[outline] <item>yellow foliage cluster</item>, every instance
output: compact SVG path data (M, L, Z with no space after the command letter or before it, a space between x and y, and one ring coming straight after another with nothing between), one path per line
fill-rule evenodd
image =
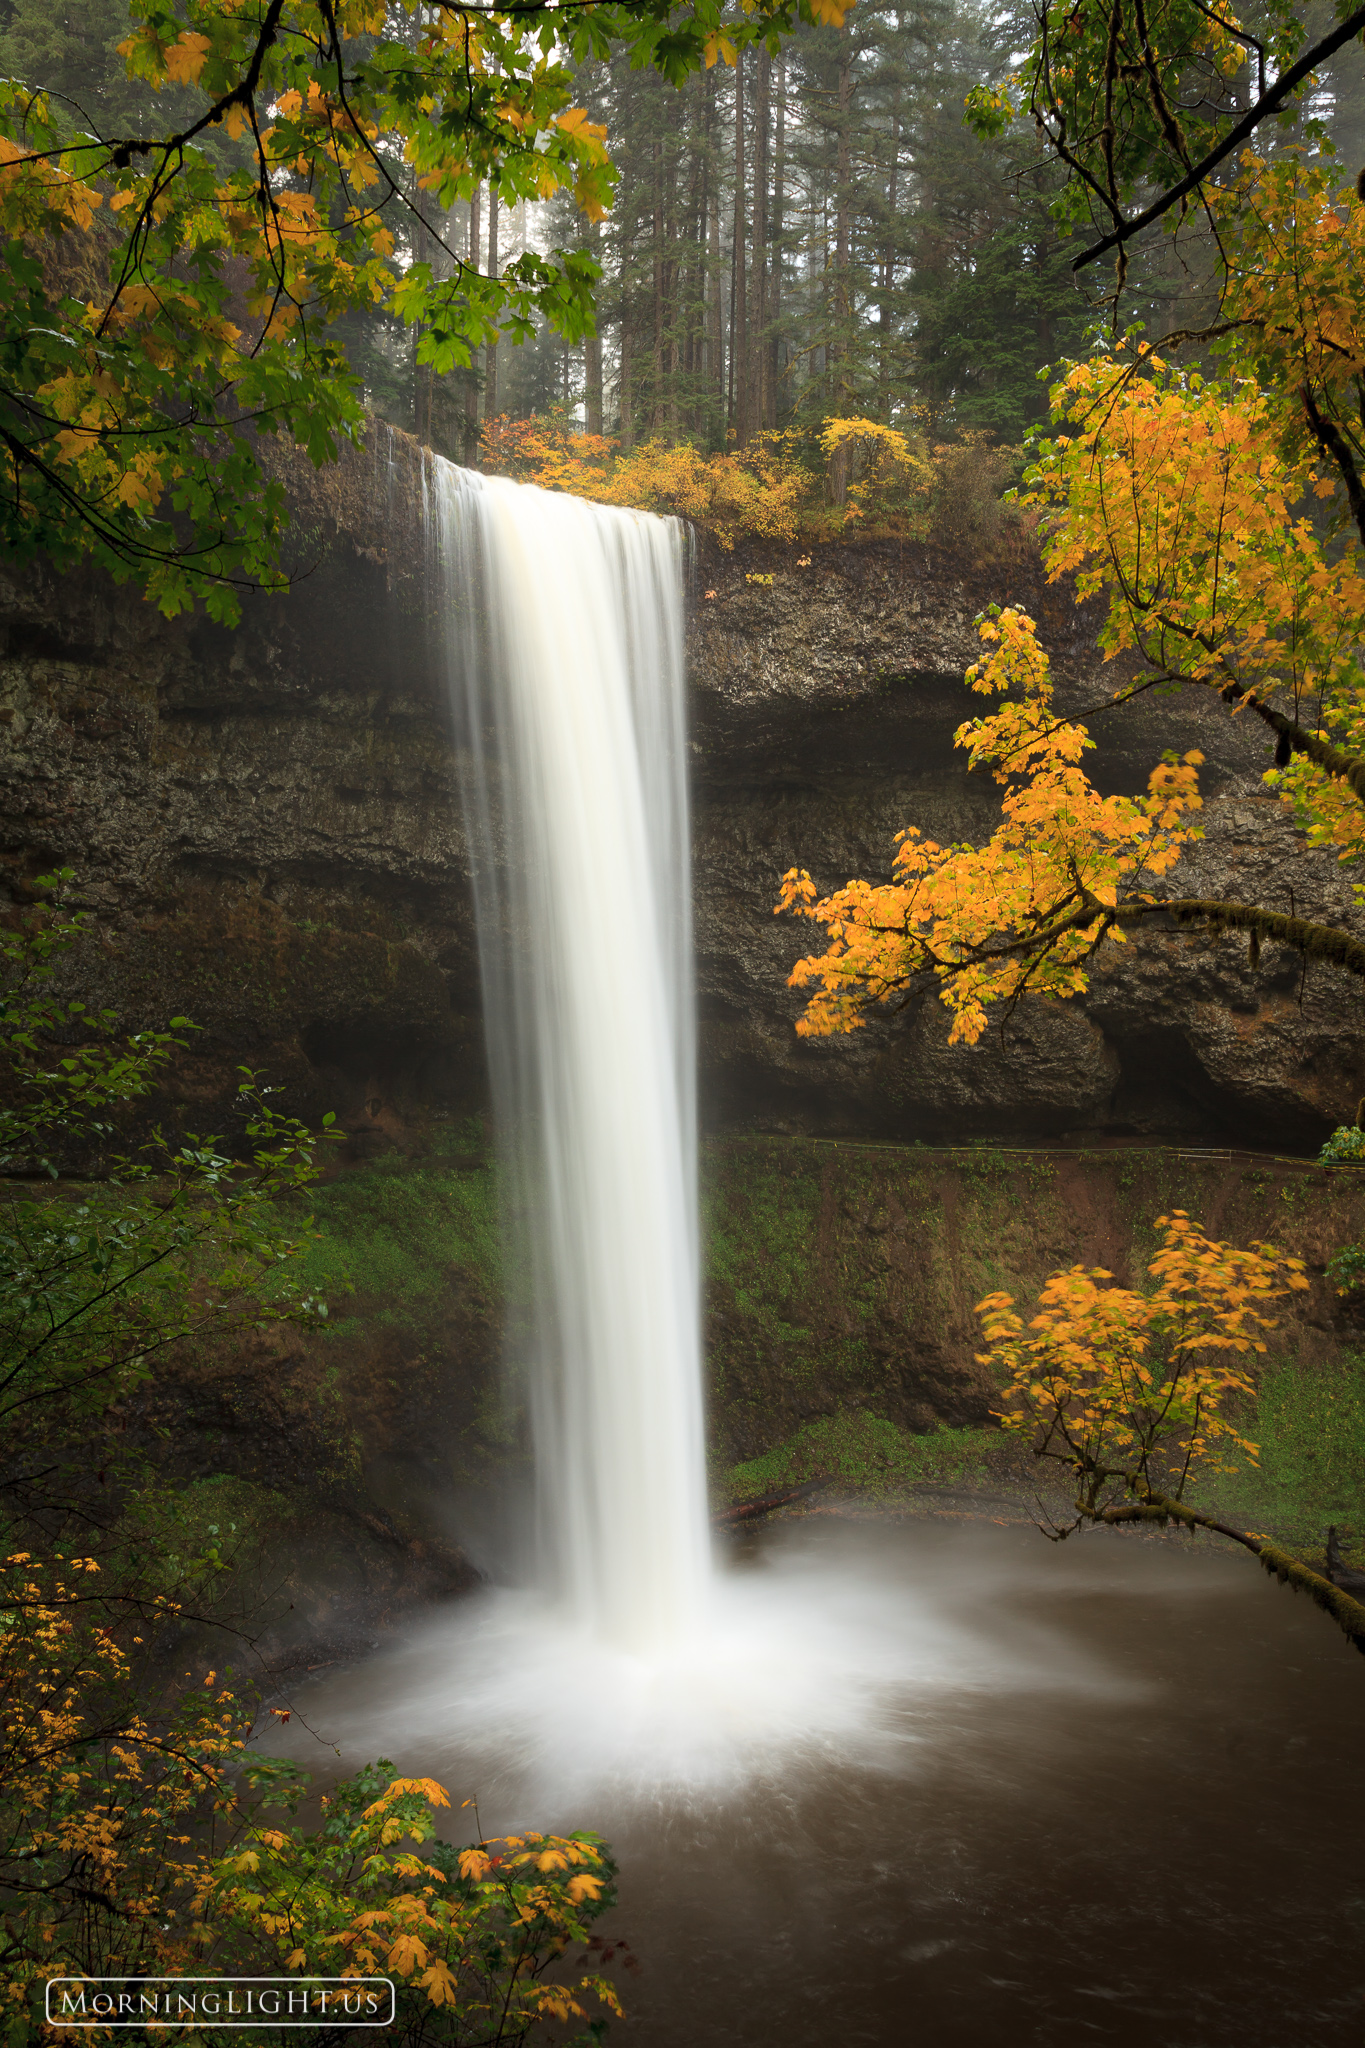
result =
M561 490L598 502L679 517L707 530L728 550L743 536L789 541L796 537L801 510L811 493L811 476L794 457L792 435L759 435L740 453L705 455L689 443L670 444L659 438L624 453L613 438L577 433L562 419L533 418L525 421L494 420L484 428L484 467L548 489Z
M608 1890L612 1867L596 1837L527 1834L488 1840L456 1852L435 1841L434 1813L450 1805L446 1790L431 1779L389 1778L382 1764L324 1800L324 1828L317 1836L253 1825L233 1852L203 1866L194 1905L207 1927L224 1931L239 1962L267 1974L293 1970L325 1975L387 1975L453 2015L485 2041L522 2040L528 2027L543 2020L586 2019L593 2008L621 2011L612 1985L596 1971L545 1979L544 1972L574 1943L587 1943L587 1920Z
M828 420L814 438L823 468L802 460L803 435L795 430L765 432L754 436L743 450L708 455L686 442L674 444L657 437L628 452L612 437L577 432L566 416L549 415L514 421L504 417L485 423L482 460L488 471L599 502L679 517L713 535L728 550L742 537L791 542L799 535L854 527L924 538L945 519L952 526L962 508L964 455L976 486L983 485L993 505L1014 453L986 448L980 434L932 447L915 434L858 416ZM833 511L826 509L827 491L836 499Z
M1117 1286L1108 1270L1077 1266L1049 1277L1027 1326L1007 1293L994 1293L978 1304L989 1346L980 1361L993 1369L1004 1389L999 1416L1005 1427L1026 1437L1035 1455L1066 1466L1079 1482L1081 1512L1093 1514L1111 1481L1144 1497L1167 1486L1177 1500L1193 1466L1232 1470L1236 1454L1255 1462L1258 1447L1243 1434L1237 1407L1255 1397L1247 1362L1266 1350L1265 1333L1275 1327L1267 1305L1308 1286L1303 1263L1260 1241L1243 1250L1209 1239L1184 1210L1156 1219L1162 1246L1148 1269L1155 1285L1149 1292Z
M836 503L842 499L844 523L876 521L883 522L897 511L908 513L913 527L923 528L940 478L934 462L919 443L900 430L883 423L859 417L838 417L826 421L818 439L835 486Z
M858 1028L867 1001L889 1001L921 974L933 975L953 1016L951 1040L976 1043L985 1027L987 1005L1031 991L1065 997L1086 986L1088 962L1103 938L1123 940L1118 892L1163 875L1199 830L1188 818L1202 806L1197 786L1198 752L1157 764L1144 797L1101 796L1084 772L1082 755L1094 745L1085 728L1057 714L1047 656L1026 613L1007 609L979 625L988 656L967 674L972 687L982 693L1020 692L994 713L964 722L954 737L974 767L987 765L1004 791L1001 823L986 845L942 847L911 829L901 834L891 884L854 881L822 900L806 870L788 870L776 908L812 918L826 928L827 949L796 964L789 985L815 990L796 1029L804 1035L821 1036Z
M203 1853L205 1811L232 1804L226 1767L240 1759L248 1730L241 1711L212 1674L171 1713L158 1715L128 1702L131 1659L148 1631L174 1618L172 1603L150 1599L120 1628L116 1603L102 1596L95 1559L42 1560L18 1552L0 1563L0 1773L7 1823L6 1858L19 1860L33 1884L10 1894L0 1918L4 1952L3 2016L15 2028L48 1975L150 1973L187 1966L185 1911L195 1858Z
M1330 444L1338 419L1350 433L1365 356L1365 209L1334 185L1331 166L1289 150L1272 162L1245 152L1239 184L1211 199L1223 219L1232 374L1208 381L1137 342L1131 350L1072 366L1053 395L1054 416L1064 430L1043 447L1029 482L1031 503L1050 518L1049 575L1076 575L1078 598L1101 590L1111 598L1105 652L1135 651L1151 672L1184 677L1232 696L1242 717L1259 704L1278 707L1348 758L1365 750L1365 581L1360 572L1360 541ZM1343 772L1350 759L1329 765L1297 752L1289 769L1266 776L1294 805L1311 841L1354 861L1365 851L1365 809Z

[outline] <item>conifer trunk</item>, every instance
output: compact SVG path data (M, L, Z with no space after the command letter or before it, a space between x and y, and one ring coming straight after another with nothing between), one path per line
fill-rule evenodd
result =
M765 44L758 51L754 117L753 224L753 307L750 355L751 361L750 400L746 416L751 429L760 429L766 422L768 410L767 376L767 299L769 136L771 59Z
M776 428L780 383L783 367L778 329L782 311L782 297L785 218L785 125L786 75L785 55L780 55L777 62L776 85L776 123L769 291L768 296L768 336L765 349L767 364L765 383L767 402L763 424L769 428Z
M489 187L487 241L487 275L495 280L499 274L499 201L491 183ZM484 417L487 420L497 416L498 356L498 341L496 337L486 346L485 359Z
M471 469L477 465L479 450L479 389L477 375L477 352L473 352L464 395L464 464ZM470 203L468 258L471 268L477 271L480 265L481 223L481 187L476 184Z
M721 188L715 139L717 98L715 74L713 70L707 78L708 259L707 272L709 318L707 380L714 412L713 431L724 419L725 384L723 282L721 243Z
M746 233L745 116L744 73L745 53L741 50L735 63L735 177L731 283L731 336L730 423L736 448L745 446L748 432L747 403L749 388L749 359L747 325Z

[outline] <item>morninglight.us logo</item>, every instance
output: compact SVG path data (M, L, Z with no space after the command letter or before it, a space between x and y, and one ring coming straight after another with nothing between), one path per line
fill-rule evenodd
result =
M46 2019L53 2028L93 2027L227 2028L308 2026L388 2027L396 2017L393 1980L379 1977L144 1977L55 1977L46 1984Z

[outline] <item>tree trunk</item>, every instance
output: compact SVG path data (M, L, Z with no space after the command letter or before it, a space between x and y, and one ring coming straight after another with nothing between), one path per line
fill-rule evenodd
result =
M767 237L771 58L766 45L759 46L754 113L753 236L753 313L752 317L750 399L747 416L752 431L760 429L766 422L768 407L767 380Z
M499 221L500 205L494 188L490 182L488 200L487 256L487 275L495 280L499 274ZM498 355L499 339L495 338L487 344L485 357L484 417L486 421L497 416Z
M852 212L850 114L852 93L851 36L846 22L840 29L837 104L838 115L835 201L835 239L831 302L831 355L833 370L831 397L834 412L842 416L852 411L850 340L852 318L851 259L851 216Z
M716 82L714 69L707 77L708 105L707 130L708 158L708 212L709 258L707 268L709 314L709 347L707 369L708 386L714 407L713 428L723 422L725 411L725 374L723 276L721 242L721 185L714 146L715 136Z
M620 367L618 385L619 415L619 436L622 449L628 452L634 447L634 397L632 385L631 363L632 335L627 305L623 293L620 321Z
M665 247L663 145L659 139L653 144L652 235L653 333L652 369L653 387L649 412L650 431L657 433L662 429L665 379Z
M889 424L891 416L890 367L895 279L895 232L898 208L898 187L902 108L902 89L898 74L892 98L891 137L886 236L880 264L880 296L878 312L878 358L879 410L881 418ZM903 33L904 13L897 10L897 48Z
M584 398L585 428L587 433L600 436L603 432L603 361L601 327L601 313L597 310L593 333L584 339ZM601 239L600 224L593 222L588 225L587 239L594 257L601 262Z
M731 287L731 362L730 423L736 448L746 445L748 431L747 404L750 376L747 328L745 136L744 70L745 54L741 49L735 64L735 179Z
M682 286L682 387L685 397L685 417L688 430L695 433L703 424L701 405L705 314L705 257L707 217L706 114L703 73L694 72L689 91L689 167L686 212L683 231L687 257Z
M777 426L780 381L784 367L778 330L782 309L782 297L785 218L785 123L786 67L784 54L779 56L776 77L776 125L768 312L767 367L765 381L767 404L763 424L771 429Z
M678 379L680 364L679 338L680 226L678 207L678 155L675 149L665 153L662 186L664 239L663 252L663 299L664 429L669 439L676 442L679 434Z
M465 391L464 412L464 462L467 467L477 467L479 452L479 393L477 373L477 352L471 355L470 369ZM469 261L472 269L478 270L480 262L481 224L481 187L476 184L470 203L469 234Z

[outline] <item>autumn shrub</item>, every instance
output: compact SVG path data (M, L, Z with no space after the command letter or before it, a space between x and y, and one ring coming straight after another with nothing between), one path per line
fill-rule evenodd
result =
M605 437L577 433L563 415L514 422L496 419L484 429L484 467L492 472L603 503L681 518L711 534L728 550L743 536L790 541L797 536L801 509L810 494L811 479L783 433L760 434L743 451L707 455L688 442L670 444L659 437L627 452Z
M862 532L985 546L998 535L1004 515L1000 493L1015 471L1017 451L995 446L985 434L968 433L960 441L932 443L919 424L901 428L859 416L831 418L815 429L761 431L741 450L706 454L691 443L654 438L627 452L612 438L579 432L570 415L562 412L515 421L499 417L483 429L484 470L607 504L656 512L688 521L730 550L742 539L794 542Z
M1338 1126L1321 1147L1318 1157L1321 1164L1333 1164L1365 1162L1365 1130L1358 1124Z
M616 1994L599 1967L582 1966L601 1946L588 1929L615 1901L615 1866L600 1839L586 1833L554 1837L533 1832L458 1847L436 1838L435 1815L450 1804L445 1789L431 1780L401 1778L382 1760L334 1789L322 1802L322 1822L311 1831L254 1822L226 1854L201 1861L195 1876L196 1937L219 1966L239 1974L388 1975L398 1989L398 2022L386 2036L413 2048L426 2042L518 2043L543 2022L585 2023L571 2038L584 2043L601 2035L604 2014L620 2012ZM583 1954L577 1965L563 1961L576 1944Z
M1271 1304L1308 1286L1302 1263L1259 1241L1245 1250L1210 1240L1184 1210L1156 1219L1163 1241L1149 1268L1150 1289L1122 1288L1105 1269L1077 1267L1052 1274L1039 1296L1034 1315L1025 1323L1008 1293L994 1293L977 1305L990 1349L981 1358L1004 1387L999 1416L1005 1429L1023 1435L1035 1457L1065 1469L1076 1483L1078 1518L1095 1520L1130 1496L1143 1503L1182 1499L1192 1474L1203 1468L1224 1472L1257 1459L1257 1445L1246 1436L1244 1415L1257 1390L1248 1368L1267 1348Z
M49 1978L193 1974L390 1975L399 1988L399 2015L390 2040L516 2042L543 2019L589 2021L589 2009L616 2010L614 1993L599 1972L559 1968L571 1943L587 1946L589 1924L613 1902L613 1864L596 1837L530 1835L457 1849L434 1841L434 1812L450 1802L434 1782L397 1779L387 1764L372 1765L324 1799L321 1825L308 1832L278 1813L295 1808L307 1782L299 1771L250 1750L251 1700L211 1669L197 1684L148 1685L148 1642L179 1610L175 1602L104 1584L98 1561L82 1557L42 1560L17 1552L0 1567L0 2041L15 2048L43 2038L43 1990Z
M866 530L892 528L921 537L926 530L937 474L919 433L911 433L862 417L837 417L824 422L818 441L826 462L827 488L831 505L841 509L845 526L857 520Z
M96 1558L57 1554L45 1559L20 1551L0 1563L0 1956L3 1960L0 2036L9 2048L39 2038L43 1985L50 1976L157 1973L182 1965L190 1899L188 1863L196 1837L212 1852L214 1828L232 1802L224 1765L242 1750L252 1714L210 1672L205 1682L152 1698L144 1682L154 1640L181 1610L169 1597L111 1578Z

